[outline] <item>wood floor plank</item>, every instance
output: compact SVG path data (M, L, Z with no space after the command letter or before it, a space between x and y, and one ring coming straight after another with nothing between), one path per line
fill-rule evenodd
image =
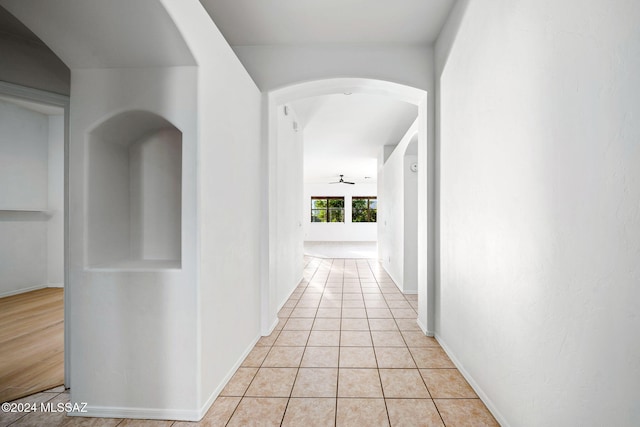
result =
M63 288L46 288L0 299L0 402L9 401L63 384L64 378L64 325Z

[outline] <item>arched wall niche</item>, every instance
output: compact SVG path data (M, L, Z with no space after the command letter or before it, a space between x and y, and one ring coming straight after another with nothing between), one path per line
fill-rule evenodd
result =
M86 196L88 213L87 219L86 266L91 269L136 270L175 269L181 267L182 159L182 132L166 119L152 112L136 110L119 113L101 122L87 133L88 152Z

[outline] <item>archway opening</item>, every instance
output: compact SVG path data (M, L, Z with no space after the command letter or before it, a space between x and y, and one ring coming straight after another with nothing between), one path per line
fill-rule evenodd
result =
M277 313L281 303L278 290L279 279L278 274L282 267L298 261L281 256L281 245L282 239L278 232L279 226L278 207L288 196L279 183L278 174L282 174L287 165L278 163L278 115L283 106L294 101L310 97L337 94L370 94L381 95L412 104L418 107L417 130L418 162L426 166L417 171L417 262L418 322L422 330L429 335L433 335L432 318L433 298L427 296L433 295L433 270L426 265L434 265L429 261L433 256L430 249L428 229L431 218L427 213L432 206L428 190L429 176L432 172L427 166L432 155L427 142L427 91L396 83L372 79L350 78L339 78L307 82L291 85L267 93L266 114L268 147L263 158L263 167L268 178L264 190L264 208L268 214L264 230L263 250L262 315L262 332L267 336L277 323ZM291 292L297 283L291 283Z

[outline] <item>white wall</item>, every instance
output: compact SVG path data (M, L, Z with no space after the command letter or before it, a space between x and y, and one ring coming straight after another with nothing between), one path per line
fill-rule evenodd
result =
M405 154L404 158L403 173L404 208L403 212L404 218L403 249L403 258L404 262L402 287L404 293L416 293L418 289L418 173L411 170L411 164L417 164L418 160L417 154ZM416 137L410 145L417 145L417 137Z
M278 308L283 305L302 278L304 260L303 239L303 150L304 146L303 133L294 130L293 123L298 121L294 109L288 108L288 115L284 115L284 106L279 106L277 113L278 117L277 142L277 154L275 159L278 199L276 220L278 246L276 255L276 268L277 298Z
M126 413L134 417L159 418L194 418L199 411L197 387L198 382L197 251L197 221L196 198L198 135L197 126L197 68L188 67L145 68L74 69L72 73L72 93L70 109L69 186L70 210L69 276L67 291L70 295L67 320L70 324L71 397L74 402L89 402L90 415L117 416ZM147 111L164 118L182 132L181 265L170 268L149 264L116 265L107 263L103 268L87 263L91 240L105 236L88 231L90 207L103 196L105 204L114 203L110 186L96 186L103 194L88 191L96 175L88 164L91 160L101 165L99 158L89 156L91 131L109 118L126 111ZM127 175L130 169L126 163L122 175ZM121 141L126 144L127 131Z
M138 218L139 224L135 224L139 234L132 244L132 258L144 260L166 260L177 262L181 261L181 231L182 133L174 128L163 128L144 137L135 143L135 147L129 148L136 151L136 159L131 159L130 168L134 167L130 174L136 174L140 191L139 199L130 201L136 204L140 212ZM135 230L131 235L132 239L136 233Z
M440 109L440 272L437 337L484 396L503 425L522 426L561 425L597 426L602 425L632 426L640 424L640 367L638 363L640 319L638 313L640 266L640 122L635 118L640 106L640 3L619 0L555 1L546 0L490 1L460 2L448 26L461 22L459 28L449 28L438 42Z
M47 116L18 106L12 103L0 100L0 125L2 129L0 136L0 148L2 152L0 167L0 209L25 210L46 210L48 194L48 120Z
M352 197L365 196L377 196L377 184L358 183L354 185L342 184L326 184L304 183L304 197L302 201L304 224L304 241L315 242L321 242L334 241L338 242L349 241L358 242L377 241L377 223L352 223ZM345 223L311 223L311 198L316 196L336 196L345 198Z
M234 50L261 90L268 91L294 83L338 77L352 77L377 79L395 82L426 90L433 88L433 49L426 47L409 47L363 46L352 46L234 46Z
M198 201L199 271L198 304L200 331L198 365L198 401L202 416L260 336L260 245L263 191L261 184L263 179L261 164L262 150L266 149L262 143L261 94L200 3L194 0L184 1L164 1L164 3L198 63L199 144L198 149Z
M71 399L75 402L89 402L89 414L102 416L196 420L202 416L260 334L260 251L261 94L197 0L150 0L52 4L46 1L25 2L0 0L4 6L21 19L72 68L69 150L70 198L70 272L68 316L71 330ZM146 266L94 268L86 263L87 185L87 133L105 119L129 110L149 111L166 119L182 132L181 265L177 268ZM143 20L148 24L141 33L139 23Z
M63 282L63 217L64 153L63 149L64 141L63 116L49 116L0 100L0 296L6 296L52 285L61 286Z
M406 156L407 147L412 143L417 144L418 121L417 119L408 130L385 161L388 153L387 146L381 149L378 177L379 197L378 220L378 239L379 256L383 267L403 292L412 293L417 292L417 242L418 180L417 173L412 172L408 169L411 162L417 162L417 155ZM414 195L411 200L405 201L408 194ZM405 251L410 248L414 251L409 256ZM411 234L411 239L405 239L405 233ZM405 281L405 270L409 272L409 277Z

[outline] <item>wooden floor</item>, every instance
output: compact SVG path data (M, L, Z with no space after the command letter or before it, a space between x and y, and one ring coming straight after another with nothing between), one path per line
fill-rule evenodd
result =
M0 299L0 402L9 401L63 384L64 380L64 363L63 358L64 344L63 335L64 329L63 288L46 288Z

